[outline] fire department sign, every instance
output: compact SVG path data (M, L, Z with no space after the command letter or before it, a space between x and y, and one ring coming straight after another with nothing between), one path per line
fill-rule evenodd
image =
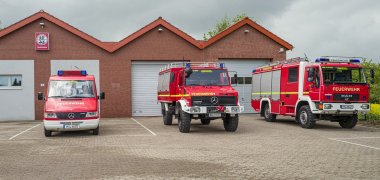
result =
M47 32L36 32L35 35L35 50L41 50L39 51L49 50L49 33Z

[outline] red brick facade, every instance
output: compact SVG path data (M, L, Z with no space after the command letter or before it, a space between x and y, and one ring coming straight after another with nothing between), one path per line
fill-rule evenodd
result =
M160 25L139 36L119 49L110 52L54 23L44 19L45 26L42 30L39 23L43 18L31 22L18 29L4 35L0 36L0 60L35 60L35 114L37 120L43 118L43 101L37 101L37 92L46 92L46 86L41 88L40 83L46 84L50 75L50 60L99 60L100 76L100 90L106 92L106 99L101 102L101 111L103 117L122 117L131 116L131 61L156 60L165 60L172 61L184 59L194 61L215 61L226 58L233 59L259 59L282 60L286 58L286 52L280 53L280 48L289 49L247 24L240 27L224 37L205 48L200 48L191 43L176 33L163 26ZM50 33L50 51L36 51L34 45L34 33L42 31ZM164 30L158 31L159 27ZM245 30L249 30L248 34Z

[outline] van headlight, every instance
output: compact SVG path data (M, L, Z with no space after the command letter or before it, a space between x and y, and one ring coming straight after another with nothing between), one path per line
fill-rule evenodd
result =
M44 118L57 118L56 113L44 113Z
M332 104L325 104L323 105L324 109L331 109L333 107Z
M87 112L86 115L86 117L97 117L98 116L98 112Z
M191 113L200 113L200 107L191 107L190 110Z
M362 104L361 107L363 109L369 109L369 104Z

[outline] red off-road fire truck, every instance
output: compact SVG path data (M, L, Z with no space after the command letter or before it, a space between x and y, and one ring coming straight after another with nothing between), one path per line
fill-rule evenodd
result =
M57 74L50 77L46 98L41 91L38 94L38 100L45 100L44 111L44 133L46 137L50 137L54 131L68 131L91 130L95 136L99 134L99 121L100 117L99 104L99 99L104 99L106 93L102 92L98 97L94 75L88 75L85 70L59 70Z
M293 116L298 123L304 128L313 128L318 120L328 120L339 123L342 128L352 128L356 125L358 118L358 113L366 113L370 111L369 96L369 85L366 80L364 69L360 63L360 59L356 58L327 56L319 58L314 62L308 62L303 59L297 58L253 69L252 74L252 97L251 104L254 110L258 112L267 121L274 122L277 115ZM371 69L371 82L374 82L374 73Z
M158 100L161 104L164 125L171 125L173 117L174 115L178 120L179 131L183 133L190 132L191 119L200 119L202 124L206 125L210 124L210 121L221 118L224 123L224 127L226 131L233 132L237 130L239 118L238 114L244 110L244 107L239 105L238 98L238 93L231 85L230 81L236 82L237 75L234 76L231 81L227 70L222 63L173 63L161 69L159 73L158 86Z

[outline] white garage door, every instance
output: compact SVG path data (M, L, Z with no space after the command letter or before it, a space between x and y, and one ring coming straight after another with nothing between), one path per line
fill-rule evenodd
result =
M94 75L96 83L98 95L100 91L100 80L99 65L99 61L97 60L51 60L51 75L57 75L58 70L86 70L88 75Z
M34 87L34 60L0 60L0 121L23 120L35 120Z
M235 88L239 93L239 100L240 104L244 106L245 109L243 113L254 113L253 109L251 106L251 88L252 72L253 68L270 63L270 61L268 60L236 60L228 59L230 60L222 59L224 60L219 60L219 62L224 63L228 69L228 71L236 71L238 76L238 84ZM233 76L233 73L231 73L230 76Z
M158 74L161 68L166 65L172 62L164 61L155 62L151 61L133 61L132 64L132 116L157 116L161 115L160 108L160 104L157 103L157 94Z

